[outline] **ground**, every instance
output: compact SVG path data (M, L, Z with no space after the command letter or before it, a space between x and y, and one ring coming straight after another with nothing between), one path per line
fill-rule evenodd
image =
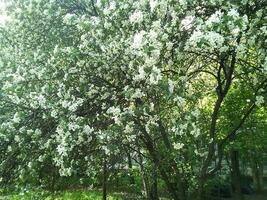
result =
M267 200L267 190L265 191L261 194L250 195L246 195L244 196L244 200ZM222 199L225 200L236 200L232 198L224 198L226 199Z
M43 194L39 193L35 193L29 192L24 194L24 195L20 194L16 194L4 196L0 196L0 200L38 200L42 199L47 200L100 200L102 199L101 192L99 191L63 191L65 192L60 192L54 195ZM137 200L141 198L127 196L127 194L119 193L114 193L109 195L108 200L124 200L126 199ZM245 196L244 200L267 200L267 190L261 194L249 195L250 196L246 195ZM220 200L236 200L231 198L230 198L227 198L223 199ZM43 196L43 198L39 197Z
M245 196L245 200L267 200L267 192L264 192L266 193L251 196Z

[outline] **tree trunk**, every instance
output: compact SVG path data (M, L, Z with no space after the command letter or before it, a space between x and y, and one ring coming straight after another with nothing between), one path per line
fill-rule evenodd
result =
M130 184L133 185L135 184L135 182L132 170L132 161L131 154L129 153L127 153L128 161L129 177L130 175L129 179L130 177Z
M103 165L103 173L102 188L102 198L103 200L107 200L107 165L106 158L104 158Z
M174 159L171 155L172 148L169 145L169 141L165 139L167 139L167 134L165 130L164 132L164 127L163 128L161 124L161 129L163 129L161 133L163 136L166 148L166 152L157 151L152 138L151 137L146 131L145 129L139 121L135 122L142 128L143 132L142 138L145 145L152 159L153 163L153 164L157 166L162 179L165 183L168 191L171 196L172 196L173 200L185 200L187 199L186 194L187 186L184 179L183 175L178 168L176 163Z
M149 198L151 200L157 200L159 199L158 192L158 187L157 182L158 184L157 175L157 168L153 163L152 166L153 164L152 175L152 180Z
M262 192L263 188L263 165L255 160L253 160L252 167L253 184L254 186L256 191L258 192Z
M196 199L199 200L205 200L205 195L204 186L206 179L203 177L202 176L198 182L197 197ZM190 199L195 199L194 197L190 197Z
M140 170L142 178L142 182L143 186L144 196L147 198L149 198L148 193L149 195L148 184L148 180L145 172L145 168L144 168L142 155L139 155L139 160Z
M241 179L239 163L239 155L238 151L234 150L232 150L230 154L231 154L231 170L232 182L234 189L234 196L236 200L243 200L243 197L241 189Z
M164 162L160 161L163 160L160 158L165 157L169 155L162 156L154 151L150 151L151 154L153 158L153 164L157 166L160 173L161 177L165 183L168 191L171 196L172 196L173 200L185 200L187 199L186 194L186 183L183 181L180 173L175 162L172 158L167 159L166 158Z
M172 169L172 167L170 166L162 165L158 165L158 168L161 176L166 185L167 189L173 200L185 200L187 199L186 194L186 187L185 183L182 183L181 179L176 173L175 175L175 171L166 171L166 169Z

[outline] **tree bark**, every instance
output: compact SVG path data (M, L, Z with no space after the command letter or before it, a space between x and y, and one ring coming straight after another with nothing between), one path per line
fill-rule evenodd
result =
M241 177L239 163L239 155L238 151L234 150L233 149L230 153L231 161L231 168L232 183L234 187L234 196L236 200L243 200L243 197L241 189Z
M149 198L148 193L149 195L148 188L148 181L145 171L143 163L143 160L142 155L139 155L139 162L138 162L140 166L140 168L142 179L143 188L144 194L146 197L147 198Z
M165 154L160 151L157 151L152 138L151 137L147 132L144 127L141 123L140 121L136 120L136 124L141 128L143 135L142 133L142 138L141 138L145 145L152 159L154 165L156 165L162 178L166 185L168 191L174 200L185 200L187 199L186 194L186 189L185 182L182 175L177 167L177 165L174 159L170 156L170 151L171 153L172 149L168 148L168 144L165 144L167 149L168 154ZM160 132L163 133L164 135L164 132Z
M128 164L129 174L130 184L133 185L135 184L135 182L132 170L132 160L131 155L128 151L127 155L128 159Z
M156 164L160 162L154 161L156 165L157 165L161 176L166 185L167 189L173 200L185 200L187 199L186 194L186 185L182 180L179 173L178 175L176 170L174 170L172 169L178 166L174 166L172 160L169 160L164 163L163 165L162 162L160 164Z
M205 198L204 183L205 185L206 179L204 177L200 177L199 181L198 182L197 197L196 199L199 200L204 200ZM192 196L190 199L194 199Z
M263 165L255 160L256 159L253 159L252 168L253 184L255 188L256 191L260 193L261 191L262 193L263 187Z
M104 158L103 163L103 173L102 188L102 198L103 200L107 200L107 163L106 158Z
M150 196L149 194L150 198L148 199L153 200L157 200L159 199L158 192L158 185L157 170L157 166L156 168L155 164L151 164L153 165L152 174L152 180L150 192Z

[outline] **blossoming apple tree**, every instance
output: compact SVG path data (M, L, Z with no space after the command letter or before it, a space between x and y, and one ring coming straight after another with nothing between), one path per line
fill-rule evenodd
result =
M173 199L186 199L197 191L200 199L207 180L220 169L226 144L233 141L249 115L266 102L267 67L266 50L266 2L262 0L256 2L251 0L234 1L214 0L203 1L195 0L96 0L67 0L63 1L55 0L44 1L36 0L15 0L9 2L8 9L11 18L5 27L1 27L1 88L0 92L1 120L0 133L1 141L1 169L3 178L10 169L15 177L23 178L28 172L36 173L49 164L63 176L85 173L89 176L97 172L94 164L97 160L121 153L123 145L143 149L155 165ZM226 131L219 129L223 116L220 112L231 91L242 86L252 88L249 101L245 98L239 100L243 102L241 114L235 123L229 122Z

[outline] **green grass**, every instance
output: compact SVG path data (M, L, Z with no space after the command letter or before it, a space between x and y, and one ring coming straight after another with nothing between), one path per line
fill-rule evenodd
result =
M5 199L12 200L100 200L102 199L101 192L97 191L93 191L89 190L91 191L70 191L58 192L54 194L49 193L44 191L32 192L27 192L23 194L14 194L9 196ZM122 200L122 194L111 194L109 195L108 196L108 200Z

